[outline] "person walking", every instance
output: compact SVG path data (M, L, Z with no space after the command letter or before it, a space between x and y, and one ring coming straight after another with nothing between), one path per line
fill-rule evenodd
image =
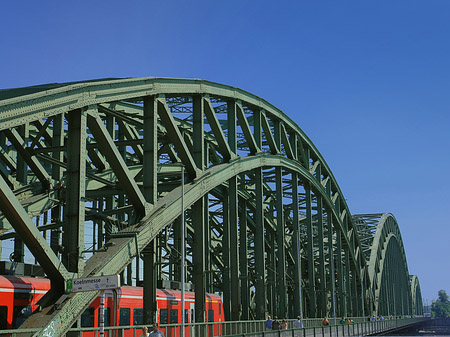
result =
M152 337L164 337L164 336L163 332L158 329L158 324L156 323L154 323L152 327L152 332L147 336Z
M273 319L272 321L270 314L267 318L267 319L265 323L265 327L266 331L268 330L272 330L272 325Z
M293 326L295 329L299 329L303 328L303 324L302 323L301 318L302 317L298 316L296 321L294 321Z
M272 330L280 330L281 326L280 322L278 320L277 316L274 316L274 318L272 322Z
M286 330L287 328L287 323L286 319L283 319L281 325L281 330Z
M148 329L145 325L142 329L142 334L138 337L148 337L149 335Z

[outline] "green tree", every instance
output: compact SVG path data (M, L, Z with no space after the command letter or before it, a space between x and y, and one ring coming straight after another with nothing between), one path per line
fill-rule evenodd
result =
M431 308L433 315L433 317L440 318L450 317L450 305L449 296L447 295L445 290L439 290L438 295L438 299L432 303L432 308Z

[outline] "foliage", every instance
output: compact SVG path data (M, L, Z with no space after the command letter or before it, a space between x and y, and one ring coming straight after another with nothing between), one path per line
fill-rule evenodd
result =
M450 317L450 305L449 296L447 295L445 290L439 290L438 295L438 299L435 301L433 301L431 310L433 315L433 317L440 318Z

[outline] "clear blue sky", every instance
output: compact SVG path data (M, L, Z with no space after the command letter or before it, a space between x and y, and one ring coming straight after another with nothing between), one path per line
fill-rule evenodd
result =
M436 298L438 289L450 291L450 270L448 266L450 171L450 0L362 1L134 1L31 1L3 1L0 8L0 88L6 88L108 77L133 77L154 76L200 78L240 87L266 99L286 112L311 138L333 171L353 213L393 212L401 228L411 274L418 274L425 300Z

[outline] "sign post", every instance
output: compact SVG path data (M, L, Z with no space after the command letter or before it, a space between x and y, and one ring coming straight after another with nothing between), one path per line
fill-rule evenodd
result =
M66 293L75 292L94 291L111 289L115 289L120 287L119 275L110 275L106 276L100 276L85 278L81 278L69 280L66 281Z
M120 282L119 275L114 275L100 276L94 277L66 280L66 293L75 292L96 291L100 290L100 302L99 325L100 331L98 336L103 337L104 335L104 317L105 297L104 290L111 289L116 289L120 287Z

